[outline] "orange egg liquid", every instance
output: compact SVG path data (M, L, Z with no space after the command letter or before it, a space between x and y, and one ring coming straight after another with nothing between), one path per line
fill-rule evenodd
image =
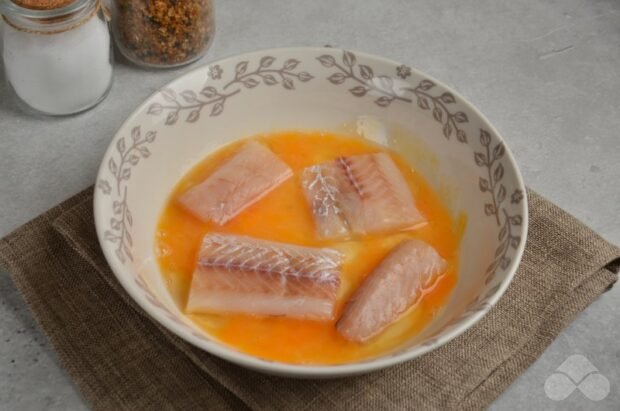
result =
M296 364L338 364L373 357L396 348L417 334L431 321L446 302L456 282L458 259L457 251L464 224L462 220L454 221L438 196L418 173L396 154L365 139L322 132L287 131L253 137L266 145L293 169L294 176L223 226L202 222L176 204L176 198L190 187L202 181L239 149L244 141L236 142L217 151L196 166L180 181L171 194L159 221L156 237L156 256L167 286L182 310L185 306L201 240L206 233L215 232L243 235L280 242L319 247L332 247L344 253L345 259L336 312L338 318L347 300L363 280L395 245L408 238L417 238L431 244L448 262L449 268L435 287L426 294L420 302L378 336L363 344L349 342L336 331L335 321L319 321L228 313L206 314L188 314L208 335L240 351L262 358ZM428 224L413 231L372 235L349 241L325 241L316 238L312 215L304 197L300 180L301 171L306 167L342 156L381 152L388 152L400 168L413 193L417 207L428 220Z

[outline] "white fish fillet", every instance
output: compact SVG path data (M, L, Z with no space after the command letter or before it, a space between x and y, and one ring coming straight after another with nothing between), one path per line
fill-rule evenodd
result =
M187 312L234 312L264 315L281 315L291 317L326 320L333 319L335 302L340 284L342 255L333 249L304 247L255 239L248 237L231 235L209 234L204 237L193 277L187 307Z
M313 213L317 235L321 238L338 238L347 237L353 234L364 234L411 228L426 221L416 207L409 188L398 168L389 155L385 153L378 153L344 157L340 157L336 160L309 167L303 171L302 182L306 199Z
M186 209L204 221L212 221L220 225L224 224L273 190L292 175L291 168L265 146L255 141L251 141L244 145L241 150L205 180L182 194L179 201Z
M419 240L411 239L403 242L396 247L363 282L347 303L343 313L337 324L338 331L349 340L357 342L363 342L377 335L392 323L399 319L405 312L420 301L425 292L433 288L447 268L447 263L436 251L433 247Z

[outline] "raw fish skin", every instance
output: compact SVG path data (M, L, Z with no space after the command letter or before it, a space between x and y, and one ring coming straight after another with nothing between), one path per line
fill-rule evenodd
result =
M421 300L424 294L432 289L445 272L447 268L447 262L438 254L434 248L422 241L415 239L410 239L401 243L392 250L364 281L354 293L346 305L342 315L337 324L338 331L348 340L358 342L364 342L377 335L398 319Z
M187 210L205 222L212 221L219 225L223 225L276 188L293 174L291 168L270 150L262 144L251 140L246 144L230 159L220 167L204 181L192 187L180 196L179 203Z
M312 210L317 236L322 239L339 238L344 238L350 235L351 231L344 213L341 203L341 196L338 182L337 169L332 163L326 163L328 164L316 165L306 168L302 173L302 184L306 200Z
M215 234L207 234L203 240L191 285L186 310L190 312L232 312L262 315L278 315L299 318L323 320L330 320L334 318L334 309L341 279L342 254L332 249L305 247L256 239L243 236Z
M355 235L361 235L413 228L427 222L416 207L411 191L400 171L389 155L385 153L376 153L353 156L340 157L335 160L305 168L302 174L302 184L307 202L313 214L317 236L323 239L346 238Z

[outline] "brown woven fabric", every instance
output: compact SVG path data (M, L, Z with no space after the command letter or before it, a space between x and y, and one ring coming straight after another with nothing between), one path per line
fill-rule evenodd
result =
M530 222L528 243L519 271L504 297L478 324L445 346L410 362L364 376L344 379L304 381L272 377L249 371L214 357L182 341L153 322L125 293L107 266L96 239L92 213L92 191L87 190L49 211L0 241L0 265L5 266L78 387L95 410L137 410L158 409L183 410L206 409L306 410L483 409L538 357L563 328L583 309L617 280L610 263L620 257L620 249L608 243L571 216L534 193L529 192Z

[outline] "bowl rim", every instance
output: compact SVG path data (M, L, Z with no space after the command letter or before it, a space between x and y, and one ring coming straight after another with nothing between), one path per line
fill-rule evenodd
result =
M101 219L104 204L101 190L95 190L93 201L94 218L98 240L107 262L118 281L135 302L152 318L165 328L184 340L201 349L218 357L242 366L268 373L296 377L322 378L346 376L371 372L411 360L439 348L462 334L481 320L503 295L513 280L524 253L529 225L529 210L527 198L521 204L522 209L521 241L506 271L507 275L493 295L488 298L488 309L478 311L457 323L453 328L438 337L434 345L421 345L396 353L351 363L322 365L292 364L261 358L244 353L217 341L212 337L207 341L198 338L190 333L178 323L154 311L146 299L132 283L132 275L124 272L129 269L116 260L111 249L104 240L104 231ZM230 55L204 64L182 74L159 88L143 100L119 127L110 141L97 172L97 182L101 178L105 169L105 159L109 157L122 130L126 130L159 92L208 67L217 64L226 64L242 58L253 59L267 54L298 53L318 53L327 49L344 50L336 47L279 47L256 50ZM506 157L510 167L514 170L519 189L526 193L525 185L519 168L511 151L502 135L478 109L458 92L441 81L413 67L409 66L413 74L432 81L437 85L453 94L461 103L475 114L489 131L504 145ZM403 64L394 60L368 53L346 49L360 57L396 67Z

